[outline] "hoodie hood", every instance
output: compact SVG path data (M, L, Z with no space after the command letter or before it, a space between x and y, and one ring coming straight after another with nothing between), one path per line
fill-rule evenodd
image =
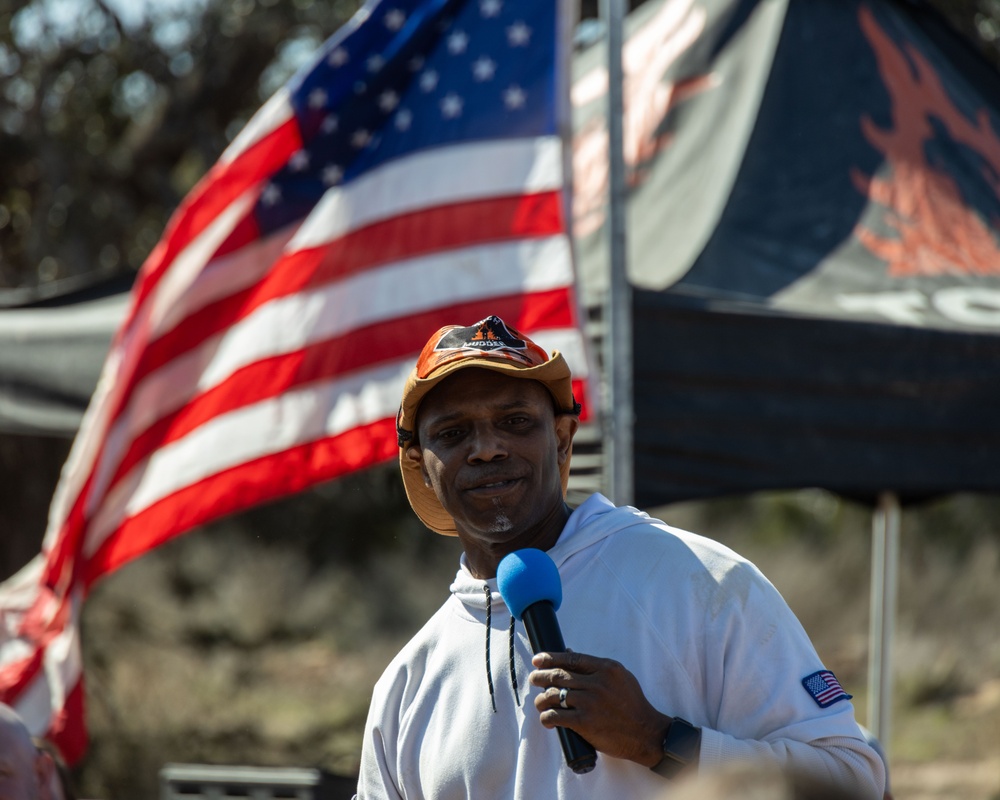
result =
M647 514L629 506L617 507L600 493L595 493L572 512L558 540L548 553L561 572L565 563L578 553L602 541L614 532L630 525L647 523L650 519ZM483 586L488 585L491 591L490 602L495 615L499 609L504 614L506 609L498 589L496 577L486 580L472 576L463 553L458 571L449 591L471 612L485 613L488 604ZM604 522L609 514L621 517L615 525L595 524L599 521Z
M490 670L491 658L491 629L495 623L499 626L506 624L508 631L509 670L511 686L517 704L521 705L514 655L515 627L517 620L510 614L498 589L497 578L485 580L473 576L463 553L457 575L450 588L454 599L460 601L466 613L474 619L484 622L486 674L485 678L494 714L497 710L494 679ZM547 553L561 572L575 555L593 546L598 545L612 533L634 524L641 524L649 520L647 515L630 507L616 507L606 498L598 493L591 496L572 512L557 542ZM621 517L615 524L603 524L611 521L607 515L617 515Z

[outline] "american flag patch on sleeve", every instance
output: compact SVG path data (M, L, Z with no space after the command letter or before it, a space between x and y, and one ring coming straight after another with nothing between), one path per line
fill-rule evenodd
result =
M825 708L841 700L853 698L842 687L832 672L828 670L822 670L805 677L802 681L803 687L821 708Z

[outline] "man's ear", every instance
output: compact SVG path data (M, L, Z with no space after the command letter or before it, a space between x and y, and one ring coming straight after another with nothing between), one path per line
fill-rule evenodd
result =
M428 474L424 466L422 455L422 450L419 445L414 444L409 446L405 451L404 455L407 461L419 468L424 482L428 488L432 488Z
M561 466L565 461L571 451L572 440L579 426L579 421L578 417L572 414L558 414L555 419L555 429L557 440L557 448L558 462Z

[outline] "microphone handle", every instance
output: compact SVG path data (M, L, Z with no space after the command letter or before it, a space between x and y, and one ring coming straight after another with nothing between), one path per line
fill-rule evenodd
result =
M544 600L530 605L523 611L522 618L533 652L565 652L566 649L552 602ZM585 774L594 769L596 762L596 749L574 730L560 726L556 728L567 765L576 773Z

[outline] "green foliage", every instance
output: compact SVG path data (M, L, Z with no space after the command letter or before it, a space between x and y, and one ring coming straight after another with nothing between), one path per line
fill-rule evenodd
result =
M0 8L0 202L0 287L31 287L69 277L137 269L161 235L170 213L264 100L357 8L357 1L279 3L274 0L195 0L185 3L125 5L86 0L73 4L35 1L18 9Z

